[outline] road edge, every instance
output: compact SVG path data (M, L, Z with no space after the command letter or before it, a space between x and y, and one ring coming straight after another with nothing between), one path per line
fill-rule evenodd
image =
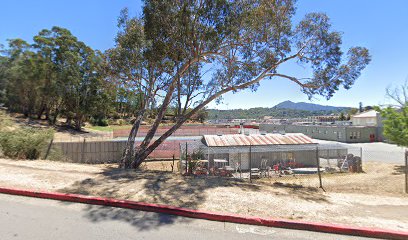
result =
M115 207L175 215L185 217L202 219L216 221L255 225L271 227L295 229L337 234L358 236L375 238L398 239L408 239L408 232L403 232L383 229L356 227L333 224L324 224L320 223L267 218L244 216L233 214L213 212L183 208L166 205L155 204L125 200L90 196L75 194L68 194L52 192L37 191L18 189L0 187L0 193L14 195L72 202Z

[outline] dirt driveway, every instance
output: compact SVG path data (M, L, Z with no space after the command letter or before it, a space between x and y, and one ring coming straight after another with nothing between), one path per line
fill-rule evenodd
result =
M159 163L147 164L144 171L131 171L118 169L113 165L86 165L39 160L33 161L21 161L0 159L0 186L53 191L129 199L154 203L169 204L182 207L257 216L291 219L298 219L317 222L336 223L359 226L385 228L408 231L408 195L404 194L402 189L403 177L398 166L389 164L381 165L365 165L366 174L328 176L324 179L327 192L313 186L312 181L287 179L277 182L259 181L252 183L241 180L231 180L219 178L203 178L185 177L169 172L148 170Z

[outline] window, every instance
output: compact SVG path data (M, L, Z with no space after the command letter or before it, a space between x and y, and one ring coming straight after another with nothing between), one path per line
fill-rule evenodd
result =
M354 132L354 131L350 133L350 139L355 139L360 138L360 132Z
M361 138L361 134L359 130L357 133L357 139L360 139Z

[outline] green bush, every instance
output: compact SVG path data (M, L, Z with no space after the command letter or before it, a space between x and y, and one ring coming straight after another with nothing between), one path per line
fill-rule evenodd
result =
M95 118L91 117L89 120L90 123L94 126L109 126L109 123L107 119L105 118Z
M45 154L48 144L53 136L53 131L49 130L29 128L23 128L12 131L6 131L0 132L0 146L2 151L4 155L11 158L26 159L37 159Z
M109 124L107 119L99 119L98 122L98 126L108 126Z

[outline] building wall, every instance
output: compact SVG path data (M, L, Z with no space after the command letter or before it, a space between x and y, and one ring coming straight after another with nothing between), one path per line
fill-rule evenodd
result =
M352 117L351 120L353 125L360 126L377 126L377 117Z
M353 125L358 126L369 126L382 127L382 119L381 114L377 112L376 115L377 116L369 117L364 117L352 116L351 119Z
M302 133L312 138L318 139L350 143L369 142L373 140L372 136L374 136L374 141L383 140L381 132L382 132L378 127L346 126L333 126L311 125L284 125L264 124L260 124L260 132L265 132L270 133L277 132L298 133Z
M224 159L228 161L227 165L234 167L236 162L240 164L242 170L249 170L250 157L251 155L251 168L260 168L261 166L262 159L267 160L266 165L271 167L279 162L283 162L293 161L301 164L306 167L313 167L317 165L317 159L315 150L305 150L285 151L273 152L273 150L269 152L268 151L262 152L252 152L250 156L248 147L242 147L242 149L238 151L229 151L228 148L223 148L224 153L211 153L205 154L209 162L210 167L221 167L223 164L215 164L213 159Z

